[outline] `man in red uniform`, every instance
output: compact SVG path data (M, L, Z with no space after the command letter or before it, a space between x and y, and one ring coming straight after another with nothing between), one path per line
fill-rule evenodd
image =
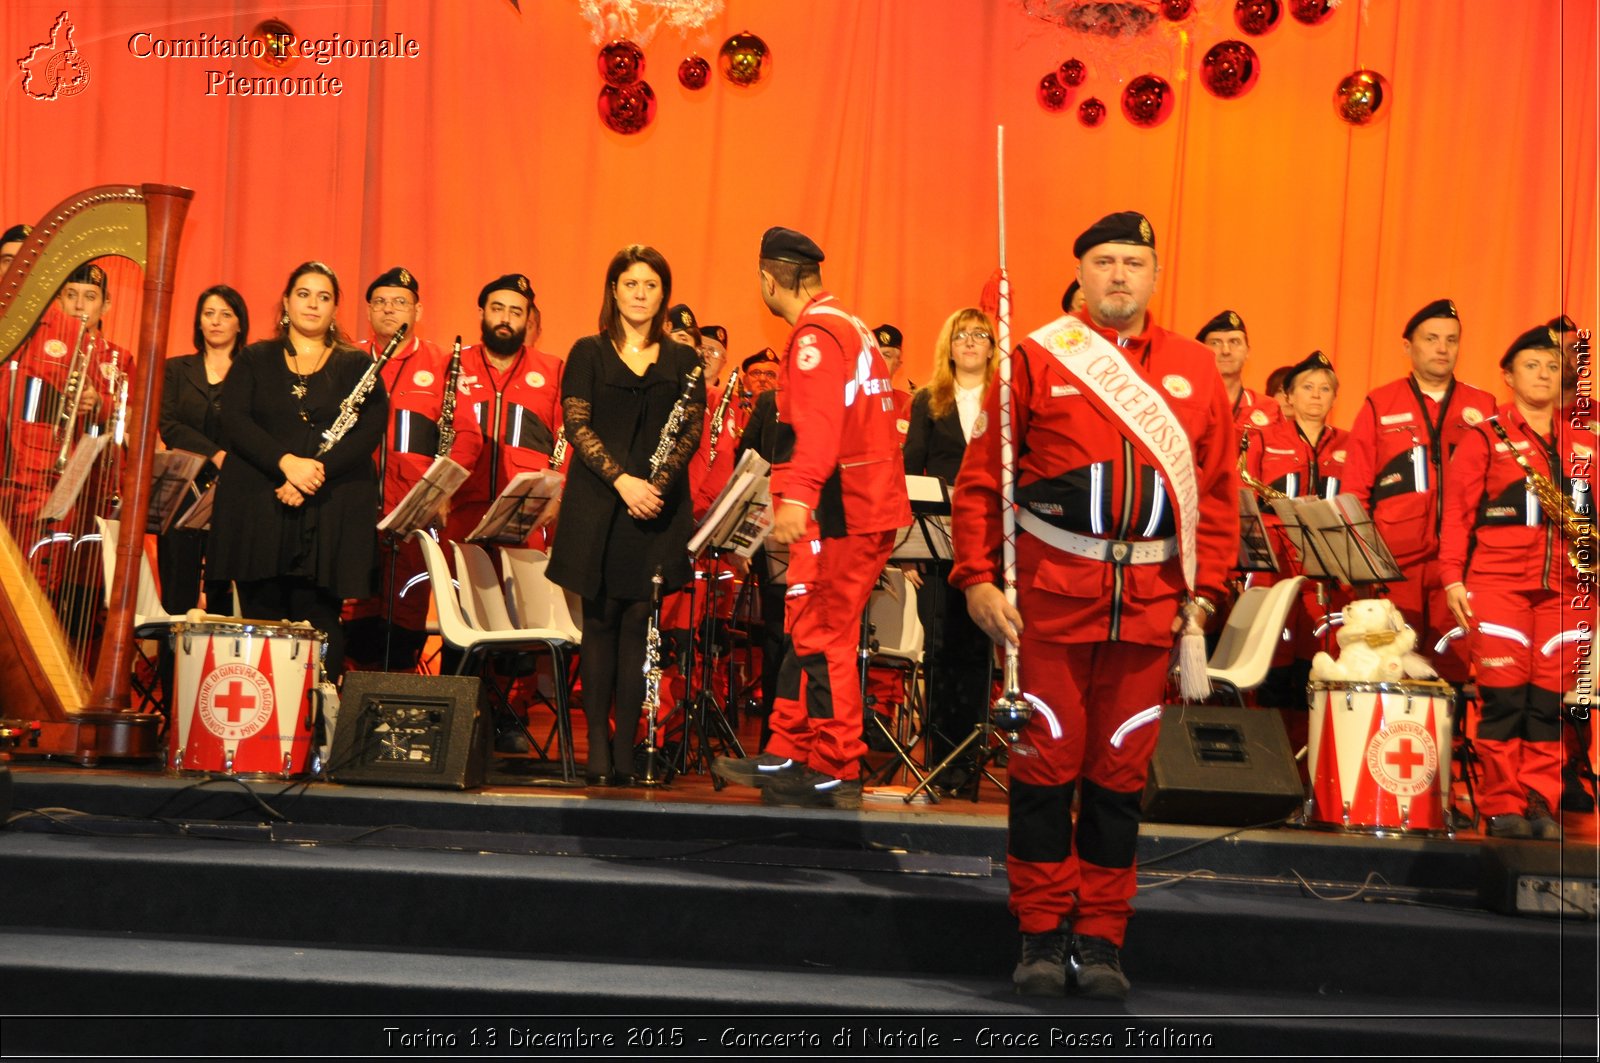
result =
M1214 353L1216 366L1227 390L1234 418L1239 427L1263 428L1280 417L1277 404L1243 385L1242 374L1250 353L1247 327L1236 311L1224 310L1208 321L1196 335L1196 339L1210 347Z
M30 227L25 224L18 224L10 227L0 236L0 274L4 273L9 267L12 260L31 231Z
M1475 797L1489 836L1561 840L1563 831L1553 812L1562 796L1562 697L1577 685L1579 649L1592 641L1594 580L1581 578L1568 559L1575 546L1563 534L1559 514L1550 513L1529 485L1529 470L1544 478L1576 514L1588 511L1595 434L1558 411L1563 367L1559 332L1541 325L1516 338L1499 364L1513 397L1493 417L1465 432L1447 469L1439 557L1447 599L1456 619L1469 630L1482 705L1474 736L1483 771Z
M1372 390L1358 412L1348 440L1343 490L1357 497L1370 511L1377 529L1406 578L1389 586L1389 597L1419 635L1419 651L1434 653L1434 666L1442 678L1459 686L1469 677L1463 637L1444 643L1455 622L1446 603L1438 556L1444 470L1463 435L1494 413L1495 401L1487 392L1456 380L1454 373L1459 354L1461 324L1453 301L1439 298L1415 312L1403 331L1403 347L1413 363L1411 375Z
M517 473L549 468L556 438L563 423L559 394L564 361L535 348L541 333L541 316L527 276L513 272L485 284L479 296L481 343L462 350L461 398L472 407L483 435L483 445L469 478L453 496L446 537L459 542L472 532L497 496ZM545 534L543 527L531 533L528 545L544 548Z
M396 266L373 279L366 292L371 335L360 344L375 358L380 356L403 324L409 334L381 371L392 419L388 435L377 457L383 489L382 511L391 512L423 476L438 455L445 390L449 385L450 354L419 335L417 328L422 316L419 281L407 268ZM418 545L409 537L400 545L397 557L391 557L395 546L385 537L380 547L380 596L352 604L346 610L347 655L367 667L414 669L427 637L428 588L415 579L426 571ZM477 422L459 387L451 421L455 434L449 458L471 470L483 445Z
M903 333L892 324L881 324L872 331L885 362L892 385L903 358ZM903 447L908 428L912 396L910 391L894 386L893 391L895 407L896 426Z
M771 485L774 512L773 541L790 547L786 609L787 648L771 718L772 737L763 755L741 758L717 758L713 771L727 781L763 787L764 800L774 804L853 808L860 805L859 759L867 750L862 740L862 706L856 662L860 617L889 556L896 530L911 523L888 373L870 331L823 288L819 267L824 253L808 236L777 226L763 234L760 253L761 294L769 310L792 325L778 398L779 422L792 433L792 446L778 445Z
M955 562L949 582L966 593L971 617L996 641L1020 644L1022 688L1042 700L1010 754L1008 869L1012 910L1023 934L1022 957L1012 977L1020 993L1055 996L1065 991L1069 958L1078 993L1098 999L1122 999L1129 990L1119 958L1136 883L1134 868L1142 791L1156 739L1174 638L1185 618L1200 621L1220 596L1238 549L1237 448L1229 399L1208 348L1156 325L1147 308L1159 276L1153 231L1142 214L1122 211L1099 220L1074 242L1086 307L1032 333L1013 355L1010 415L1016 460L1018 606L1010 607L1002 590L1001 385L990 387L980 421L972 433L953 497ZM1075 791L1082 802L1075 828L1072 819Z

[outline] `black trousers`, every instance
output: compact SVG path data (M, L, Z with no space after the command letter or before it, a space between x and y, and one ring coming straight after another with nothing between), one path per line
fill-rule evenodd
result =
M643 671L646 635L651 608L650 602L613 599L582 600L583 640L579 664L583 707L588 724L588 748L587 775L634 774L634 746L645 692ZM615 728L609 726L614 716Z
M343 675L345 660L345 640L340 618L342 601L327 590L302 577L283 577L273 579L238 582L238 588L244 617L254 620L278 620L307 621L327 636L325 664L326 675L330 681L338 682Z

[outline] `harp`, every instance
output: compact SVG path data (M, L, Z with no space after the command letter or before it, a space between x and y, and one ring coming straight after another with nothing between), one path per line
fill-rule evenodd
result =
M21 445L18 369L30 344L40 343L44 320L70 273L102 257L127 259L143 276L136 343L120 383L107 373L125 447L116 447L116 510L124 528L143 529L147 520L177 249L193 191L173 185L99 186L62 201L33 228L0 281L0 377L12 386L5 397L6 489L19 489L17 461ZM131 696L135 606L144 535L120 535L103 620L92 640L70 638L48 588L41 585L24 546L0 520L0 716L17 752L62 755L93 765L101 757L154 757L159 716L132 711ZM42 383L26 398L35 399L49 388Z

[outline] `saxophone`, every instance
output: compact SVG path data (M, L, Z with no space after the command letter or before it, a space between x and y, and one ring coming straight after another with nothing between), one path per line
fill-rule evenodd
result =
M1568 495L1559 489L1551 479L1536 471L1514 445L1497 417L1489 422L1525 475L1527 489L1533 494L1542 510L1557 523L1568 545L1567 557L1579 576L1589 577L1596 574L1594 530L1589 514L1578 509Z
M1278 490L1255 478L1248 472L1247 463L1249 444L1249 432L1243 432L1241 436L1237 471L1242 484L1256 493L1259 497L1269 500L1291 498L1285 492Z
M703 367L697 363L690 371L686 378L683 390L671 410L655 449L650 460L650 479L654 479L681 435L687 407L694 387L699 381L703 373Z
M708 449L707 462L708 467L715 464L720 440L725 424L727 411L739 380L740 369L735 369L725 388L711 422L711 438Z
M341 403L340 411L332 426L323 433L323 440L315 454L319 457L326 454L345 436L358 419L362 405L378 379L381 371L392 357L408 333L409 325L402 324L379 357L368 367L351 392Z
M669 780L656 772L661 751L658 745L658 724L661 701L662 680L660 623L663 579L661 566L657 566L652 576L651 609L646 630L645 653L643 664L644 690L642 708L646 721L645 765L643 776L637 780L639 785L649 787L666 784Z
M77 315L80 321L80 331L69 366L69 371L63 392L54 433L59 443L59 453L54 467L57 472L64 470L68 460L72 442L72 429L81 405L93 340L86 342L88 316Z
M439 437L436 458L448 458L452 450L455 437L454 420L461 367L461 337L456 335L445 383L445 391L442 399L439 424Z

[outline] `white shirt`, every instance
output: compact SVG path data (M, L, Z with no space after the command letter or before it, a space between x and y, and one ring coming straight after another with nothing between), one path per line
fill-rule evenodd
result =
M957 382L954 386L954 395L964 439L970 442L972 427L982 407L984 388L982 384L967 389Z

